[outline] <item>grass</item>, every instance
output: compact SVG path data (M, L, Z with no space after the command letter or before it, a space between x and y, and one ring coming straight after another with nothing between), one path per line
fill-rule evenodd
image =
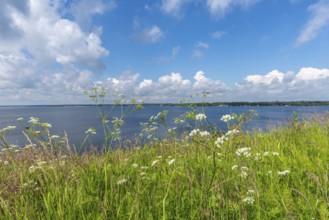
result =
M61 138L49 136L49 124L41 123L34 117L34 122L44 128L43 134L48 137L48 141L31 142L25 147L5 146L0 156L0 219L329 219L329 120L325 119L304 122L296 121L284 127L265 132L222 134L218 132L203 134L196 132L194 136L184 139L170 138L141 145L135 145L127 149L120 149L103 152L91 151L78 155L71 147L66 137ZM220 142L216 141L221 137L225 138ZM35 133L29 133L34 137Z

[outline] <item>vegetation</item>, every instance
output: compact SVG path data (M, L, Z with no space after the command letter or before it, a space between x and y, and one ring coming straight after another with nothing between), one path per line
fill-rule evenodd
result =
M36 118L30 118L31 128L25 133L28 144L23 148L7 144L5 138L15 126L9 126L0 130L0 143L3 147L0 156L0 219L329 219L329 115L324 115L301 122L296 114L288 126L275 129L265 133L256 131L251 134L242 131L241 127L255 115L253 111L243 115L224 115L220 119L228 124L228 132L223 132L210 127L207 121L207 116L193 109L175 120L178 128L167 128L166 123L166 112L162 112L150 118L148 122L144 123L141 138L145 139L145 144L130 142L129 149L105 150L101 153L97 149L79 153L70 145L67 137L52 136L49 131L50 124L41 122ZM117 117L109 126L104 126L104 135L108 137L106 145L113 144L126 145L119 141L113 132L119 132L121 119ZM190 129L177 139L176 132L183 126ZM86 138L96 133L91 127L86 133ZM157 139L157 131L166 134L162 140ZM101 117L105 124L109 123Z

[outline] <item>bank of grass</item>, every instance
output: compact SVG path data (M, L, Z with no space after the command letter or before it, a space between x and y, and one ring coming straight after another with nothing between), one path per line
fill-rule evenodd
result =
M110 151L100 154L95 151L78 155L66 145L66 149L59 151L47 148L30 146L20 149L12 146L1 152L0 179L0 219L329 219L329 120L310 120L306 122L295 122L287 126L266 132L255 132L251 134L241 132L230 135L224 143L217 147L215 143L220 134L213 134L209 136L195 136L187 141L181 141L173 139L150 143L143 146L133 145L131 149Z

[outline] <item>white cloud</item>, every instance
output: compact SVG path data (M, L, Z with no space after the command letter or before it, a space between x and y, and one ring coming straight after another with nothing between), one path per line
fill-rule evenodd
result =
M181 17L181 8L182 8L184 4L191 2L191 0L162 0L162 3L161 8L164 13L172 15L172 16Z
M88 29L91 24L91 19L93 15L100 14L100 15L109 10L116 8L116 2L113 0L108 1L100 0L91 0L93 1L87 0L82 0L75 2L71 7L70 11L73 15L75 18L75 20L79 25L81 27L84 29Z
M212 32L210 35L211 37L215 39L220 39L224 34L225 36L225 32L221 31L214 31L216 32Z
M258 2L260 0L207 0L207 6L209 11L213 16L217 18L225 16L228 11L229 10L233 7L236 7L247 8L252 5Z
M250 75L245 78L245 81L252 84L260 84L269 85L275 82L282 82L283 78L284 78L284 74L278 71L279 70L274 70L269 73L265 75Z
M318 2L308 7L308 10L311 14L311 18L310 18L298 37L296 41L296 46L299 46L305 43L314 39L318 36L320 31L325 27L329 25L329 1L325 0L321 0Z
M320 80L324 80L328 78L329 80L329 70L327 69L320 69L308 67L306 68L302 68L298 73L296 76L297 81L298 80L309 81Z
M242 100L246 101L251 100L255 101L284 100L288 101L295 100L329 100L329 95L327 87L329 83L329 69L321 69L306 67L308 68L301 68L297 74L290 71L284 73L274 70L264 75L250 75L246 77L244 82L236 84L232 89L235 93L230 95L232 100Z
M199 41L195 46L195 47L204 49L208 49L209 47L209 45L203 42Z
M200 41L194 45L194 48L192 54L192 58L201 59L204 55L204 50L209 49L209 45L203 42Z
M99 60L103 57L108 55L110 52L101 45L100 32L94 32L84 31L76 22L63 17L62 9L65 2L49 0L40 1L34 0L27 1L4 1L1 7L0 12L5 12L0 14L0 20L5 17L6 23L5 24L0 21L0 30L6 30L6 36L0 34L0 71L1 103L14 104L24 104L25 102L50 104L57 101L62 103L79 101L75 97L83 92L81 88L92 83L93 74L102 71L103 65Z
M142 32L138 33L135 35L136 39L140 40L142 42L147 44L151 44L159 42L160 40L164 38L164 34L162 30L156 25L153 25L152 27L144 29Z

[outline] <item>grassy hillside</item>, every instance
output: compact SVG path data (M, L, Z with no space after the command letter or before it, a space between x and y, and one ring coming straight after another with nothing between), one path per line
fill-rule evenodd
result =
M0 156L0 219L329 219L329 121L327 116L304 122L296 120L286 127L274 129L268 132L256 132L249 134L238 130L229 123L233 118L227 115L221 118L229 124L229 132L209 131L203 130L202 121L207 120L204 114L193 115L197 122L195 129L178 139L172 136L160 141L153 139L144 145L130 144L129 149L120 149L102 152L92 151L79 154L70 146L67 137L50 136L49 131L50 124L39 122L36 118L29 119L34 126L26 135L28 144L23 148L11 145L6 145L5 138L13 127L8 127L0 130L0 143L4 146ZM91 135L95 130L87 130L86 136Z

